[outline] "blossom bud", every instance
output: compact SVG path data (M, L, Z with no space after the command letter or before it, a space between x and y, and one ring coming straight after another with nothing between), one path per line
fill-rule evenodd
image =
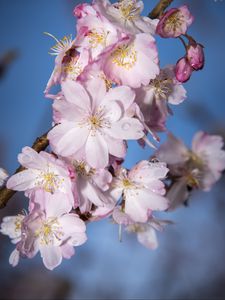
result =
M191 75L193 70L186 57L181 57L183 58L179 59L176 65L175 70L176 79L180 82L185 82L189 79Z
M179 8L173 8L164 13L161 18L157 26L156 31L157 34L164 38L174 37L174 38L186 33L188 26L190 26L191 25L193 21L193 17L190 12L187 6L185 5L184 5Z
M189 45L187 49L187 58L189 62L189 63L194 70L199 70L203 68L204 64L204 55L203 46L199 44L191 44L193 45Z

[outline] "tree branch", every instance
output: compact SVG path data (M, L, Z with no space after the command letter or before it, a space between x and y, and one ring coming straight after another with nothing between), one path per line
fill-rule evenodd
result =
M46 149L49 144L47 137L48 132L37 138L33 144L32 147L35 151L39 152ZM11 190L6 188L7 187L2 187L0 190L0 208L4 208L9 200L16 192L16 191ZM19 166L16 170L14 174L18 173L24 170L25 168L21 166Z
M171 4L173 0L160 0L156 6L154 8L149 14L148 17L152 19L155 19L161 16L165 9Z

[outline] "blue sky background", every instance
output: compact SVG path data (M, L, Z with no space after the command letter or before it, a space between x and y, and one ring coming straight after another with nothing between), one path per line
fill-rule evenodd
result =
M167 299L183 297L190 299L203 295L209 288L213 295L218 291L225 294L222 287L225 280L224 254L225 256L224 237L225 226L224 217L225 198L223 186L224 179L209 193L199 193L194 197L189 209L181 208L165 217L173 220L177 223L166 229L165 233L159 234L160 248L155 251L150 251L137 244L134 236L124 236L123 244L118 242L117 227L110 224L108 220L88 225L89 240L85 245L77 249L77 253L70 261L66 261L55 271L51 273L45 270L39 257L32 260L23 260L15 270L8 266L8 256L13 248L6 237L1 237L0 255L2 275L0 287L10 294L12 290L8 280L17 274L22 278L27 274L40 274L40 278L46 278L46 285L49 277L65 277L70 283L70 299L99 298L114 299L112 298ZM12 49L18 50L18 58L11 64L0 85L0 165L12 173L18 165L17 155L25 145L31 145L33 140L51 127L51 101L44 98L43 91L54 66L54 58L47 54L54 41L42 33L47 31L60 38L71 33L75 36L75 20L71 12L77 1L71 0L0 0L0 54ZM173 108L174 114L168 121L168 129L189 144L194 133L201 129L213 133L224 132L225 116L225 61L224 57L225 47L225 1L204 0L192 1L174 1L173 7L186 3L196 18L188 33L205 46L206 65L203 71L195 72L189 82L185 84L188 96L187 100L180 106ZM183 45L176 39L157 39L162 67L176 62L184 53ZM148 158L153 152L148 148L142 150L137 144L132 142L129 148L126 165L129 167L139 160ZM26 200L20 195L10 201L9 208L0 212L2 216L11 213L18 213L19 208L28 206ZM144 14L148 14L156 2L146 0ZM20 290L21 296L26 294L27 284ZM213 292L214 286L219 287Z

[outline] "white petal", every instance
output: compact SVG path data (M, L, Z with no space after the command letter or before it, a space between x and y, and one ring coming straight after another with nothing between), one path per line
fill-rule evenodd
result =
M13 175L13 176L8 179L7 184L7 188L10 189L18 191L25 191L36 187L35 182L37 175L38 174L31 170L25 170Z
M90 166L94 168L103 168L107 166L109 158L107 144L105 140L100 133L96 131L94 134L90 133L86 143L85 151L86 153L86 159Z
M117 139L128 140L132 139L136 140L142 138L144 135L143 129L144 130L143 126L138 119L126 117L111 125L113 126L107 131L109 135Z
M55 152L62 155L63 156L68 156L76 153L85 143L86 142L89 131L87 127L80 127L75 123L65 122L63 123L58 125L51 130L48 135L48 139L50 140L50 143Z
M56 267L61 264L62 260L62 255L60 247L50 246L51 245L47 246L40 246L40 253L44 264L47 269L52 270Z
M84 110L89 111L91 107L90 99L88 94L83 86L79 83L75 81L72 80L62 81L62 90L66 99L66 101L70 102L76 105Z

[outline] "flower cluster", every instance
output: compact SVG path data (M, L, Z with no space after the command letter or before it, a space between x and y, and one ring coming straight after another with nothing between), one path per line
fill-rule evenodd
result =
M135 232L140 243L151 249L158 246L155 230L160 230L170 222L155 219L154 211L165 211L171 208L170 197L167 197L167 182L171 176L179 176L178 182L207 189L219 178L221 172L224 167L224 151L221 150L222 142L219 137L200 134L194 139L192 152L170 135L168 143L155 152L159 160L141 161L128 171L122 164L126 157L129 140L135 140L142 146L149 145L155 148L155 143L159 140L157 132L166 130L166 121L171 111L170 104L177 105L183 102L187 94L181 82L176 66L160 67L155 35L158 34L163 37L178 37L185 33L193 18L186 6L166 12L159 21L141 16L144 2L136 0L123 0L112 4L107 0L95 0L92 4L84 3L75 7L74 14L77 19L77 35L75 39L69 36L59 40L52 35L47 33L56 40L56 45L52 47L52 54L56 55L55 66L45 89L45 96L52 99L53 117L53 127L47 135L52 152L43 151L39 153L29 147L24 147L17 158L24 169L7 180L7 188L17 191L23 191L29 200L28 213L4 218L1 227L1 232L11 238L16 247L10 257L10 264L16 266L21 257L33 258L39 251L46 267L51 270L60 264L63 258L70 258L74 253L74 247L83 244L86 240L86 221L95 221L111 216L116 224L123 226L130 232ZM191 45L188 50L187 58L191 67L196 70L200 68L199 45ZM55 95L50 93L53 85L60 85L60 91Z

